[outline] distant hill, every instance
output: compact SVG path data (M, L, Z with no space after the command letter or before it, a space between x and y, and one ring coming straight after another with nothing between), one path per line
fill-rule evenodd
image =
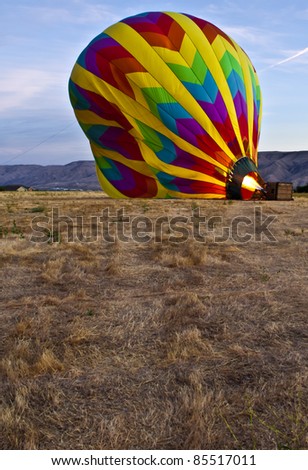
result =
M100 186L97 179L94 160L92 161L78 161L63 165L50 165L46 166L36 165L0 165L0 186L15 185L23 185L34 189L53 190L61 189L92 190L99 190Z
M288 152L281 152L277 151L275 152L259 152L259 162L258 166L261 175L265 181L271 181L292 182L295 189L299 186L304 186L308 184L308 151Z
M100 186L97 179L94 161L78 161L63 165L50 165L46 166L38 165L0 165L0 186L15 185L20 185L36 189L51 190L61 189L90 190L99 190ZM303 186L308 184L308 151L290 152L280 152L259 152L259 167L260 173L265 181L275 181L292 182L294 187Z

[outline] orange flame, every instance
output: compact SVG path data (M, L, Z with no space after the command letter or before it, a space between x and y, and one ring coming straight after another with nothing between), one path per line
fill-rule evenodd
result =
M257 181L252 177L248 175L246 175L243 180L242 184L242 188L247 189L251 191L257 190L261 190L263 189Z

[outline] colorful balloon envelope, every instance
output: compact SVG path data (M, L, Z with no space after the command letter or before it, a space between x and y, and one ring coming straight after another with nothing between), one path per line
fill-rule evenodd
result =
M250 198L256 188L259 177L257 171L257 148L260 130L261 112L261 92L256 72L248 57L238 44L216 26L204 20L185 14L169 12L149 12L124 19L108 28L94 39L81 53L72 71L69 84L70 99L78 122L89 140L96 164L98 178L104 192L116 198ZM247 174L256 185L241 184Z

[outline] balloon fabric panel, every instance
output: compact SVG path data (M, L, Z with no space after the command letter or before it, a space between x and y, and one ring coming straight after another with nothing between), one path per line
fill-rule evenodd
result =
M69 84L70 99L80 126L89 140L96 163L98 178L103 189L112 197L128 197L159 198L172 197L225 198L227 181L236 161L244 156L249 157L257 165L257 148L260 130L261 114L261 95L257 75L247 55L233 40L218 28L204 20L188 15L169 12L150 12L127 18L107 29L91 41L80 55L73 69Z

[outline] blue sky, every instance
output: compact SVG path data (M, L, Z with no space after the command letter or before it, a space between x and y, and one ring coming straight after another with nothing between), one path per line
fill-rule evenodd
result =
M1 0L0 13L0 164L36 163L41 164L64 164L70 161L92 159L88 143L77 123L68 99L67 84L71 70L79 54L92 39L109 25L125 17L145 11L157 10L186 12L205 19L215 24L235 39L248 54L257 70L260 79L263 96L263 118L259 150L308 150L308 0L215 0L130 1L118 0Z

